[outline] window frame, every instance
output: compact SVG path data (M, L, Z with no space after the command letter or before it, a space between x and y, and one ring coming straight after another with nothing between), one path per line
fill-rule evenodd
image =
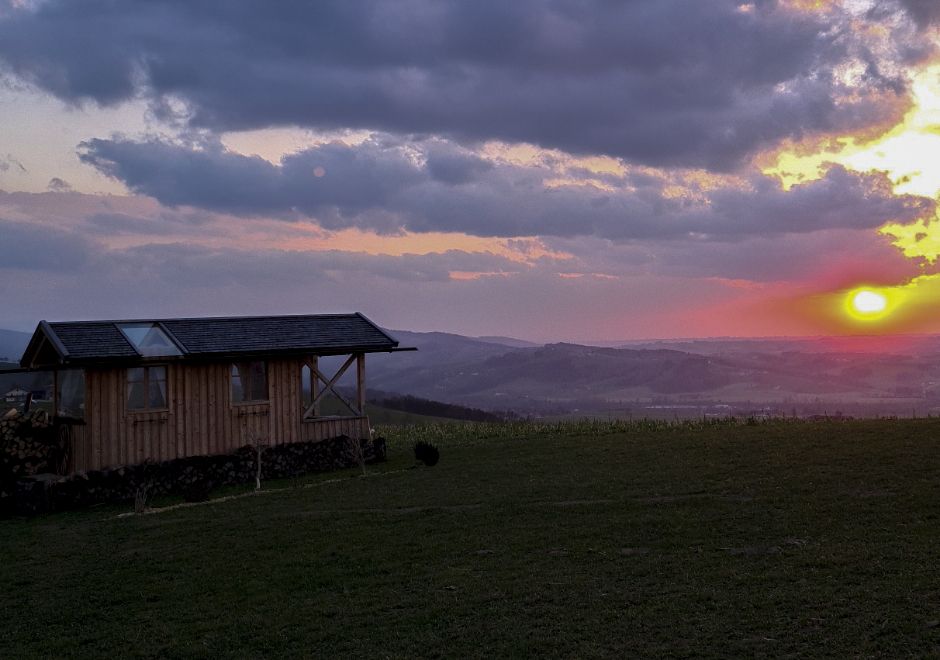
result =
M125 368L124 381L125 386L124 399L125 409L128 414L143 414L165 412L169 412L171 399L170 392L169 365L165 364L145 364ZM164 398L164 407L150 407L151 369L163 368ZM130 374L133 369L143 369L143 379L139 381L133 381L134 384L142 383L145 394L145 406L131 408L130 403L130 387L132 383L130 379Z
M87 394L87 375L85 369L62 369L54 371L53 381L54 399L53 405L55 418L85 422L85 406ZM75 409L70 408L66 410L63 405L63 395L66 390L66 382L74 377L80 381L81 401ZM80 412L80 415L64 414L69 412Z
M271 396L270 393L269 364L267 360L246 360L248 361L234 362L230 363L229 370L229 398L231 406L256 405L269 404ZM253 371L249 366L244 376L238 368L241 365L250 365L258 363L263 364L265 399L244 399L245 394L249 393L253 390L251 378ZM237 376L241 387L242 396L241 400L236 401L234 395L234 383Z

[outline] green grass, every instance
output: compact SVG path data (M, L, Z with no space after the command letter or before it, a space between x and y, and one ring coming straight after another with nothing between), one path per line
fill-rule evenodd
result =
M457 420L448 419L391 409L370 402L365 409L372 425L390 425L394 426L441 423L461 423ZM321 415L329 415L346 416L351 413L344 405L334 398L326 397L321 406Z
M460 424L459 420L441 418L387 408L373 404L368 404L367 409L368 414L371 425L394 425L396 426L435 423Z
M280 492L151 515L116 519L122 508L104 508L32 519L0 521L0 657L269 657L754 656L940 656L940 422L933 420L853 422L681 425L590 423L567 425L450 425L450 437L436 425L382 430L390 438L391 461L361 478L357 470L265 485ZM412 469L411 442L428 438L442 449L438 467Z

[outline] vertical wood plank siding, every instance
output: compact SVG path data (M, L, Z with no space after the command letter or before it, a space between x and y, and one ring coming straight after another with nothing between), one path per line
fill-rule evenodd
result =
M85 424L71 427L72 443L69 469L73 472L138 463L148 460L160 461L193 455L227 453L245 445L255 443L278 444L302 441L318 441L344 434L354 438L369 438L369 425L367 416L302 420L304 410L301 383L303 360L268 360L269 402L232 404L230 392L230 363L196 364L172 363L167 365L168 409L161 411L132 412L126 409L126 369L87 369L86 374L86 405Z

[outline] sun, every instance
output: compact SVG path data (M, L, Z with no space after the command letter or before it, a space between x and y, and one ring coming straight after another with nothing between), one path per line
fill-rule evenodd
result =
M860 288L849 292L846 301L847 310L852 317L861 320L875 320L883 317L888 311L888 298L885 294L870 288Z
M883 295L874 291L867 290L863 290L856 293L852 299L852 305L855 310L862 314L872 314L881 312L885 310L887 303L886 297Z

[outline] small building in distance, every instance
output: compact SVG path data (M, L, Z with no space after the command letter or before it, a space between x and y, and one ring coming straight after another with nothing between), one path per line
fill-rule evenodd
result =
M4 402L8 404L19 405L24 403L31 392L15 387L6 392L3 397Z
M157 319L105 321L39 322L19 365L25 371L53 371L54 419L68 437L67 473L201 455L229 453L247 444L275 444L322 440L343 435L356 439L369 439L370 428L365 409L365 354L403 350L395 339L360 313L320 315ZM356 374L355 398L336 391L338 380L351 368ZM335 373L325 374L321 357L344 356ZM327 397L332 399L333 409L320 410Z

